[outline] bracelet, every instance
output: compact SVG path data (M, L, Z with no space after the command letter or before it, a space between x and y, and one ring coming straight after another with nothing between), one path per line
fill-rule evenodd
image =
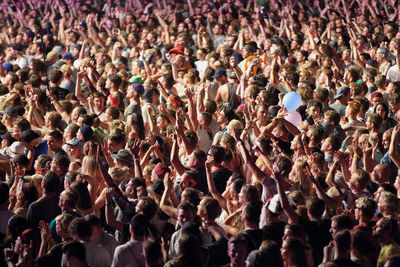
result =
M358 157L360 159L362 158L357 154L355 152L353 155L354 157Z

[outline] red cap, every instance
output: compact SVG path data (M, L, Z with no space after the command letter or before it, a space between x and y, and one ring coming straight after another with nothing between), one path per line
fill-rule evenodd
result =
M177 54L184 55L184 47L179 45L174 47L168 52L171 53L175 53Z
M161 163L157 163L154 168L155 173L158 177L159 178L163 179L166 173L169 172L170 172L170 170L166 164L159 162Z
M376 97L381 97L382 98L383 97L382 93L381 93L377 91L376 91L372 93L371 94L370 98L371 100Z

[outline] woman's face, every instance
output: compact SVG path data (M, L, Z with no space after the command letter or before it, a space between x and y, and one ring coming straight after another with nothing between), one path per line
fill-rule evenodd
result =
M382 117L382 119L385 119L386 115L386 112L383 106L382 105L378 105L376 109L376 113Z

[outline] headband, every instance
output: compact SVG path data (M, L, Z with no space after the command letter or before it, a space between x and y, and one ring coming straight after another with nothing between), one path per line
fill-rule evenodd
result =
M109 97L111 101L114 105L119 106L120 104L120 102L116 101L113 97L111 93L109 96Z
M169 98L169 99L179 106L181 103L181 102L177 100L170 95Z

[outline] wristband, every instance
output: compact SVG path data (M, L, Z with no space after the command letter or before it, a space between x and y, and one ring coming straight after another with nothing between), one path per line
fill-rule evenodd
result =
M358 157L360 159L362 158L357 154L355 152L353 155L354 157Z

